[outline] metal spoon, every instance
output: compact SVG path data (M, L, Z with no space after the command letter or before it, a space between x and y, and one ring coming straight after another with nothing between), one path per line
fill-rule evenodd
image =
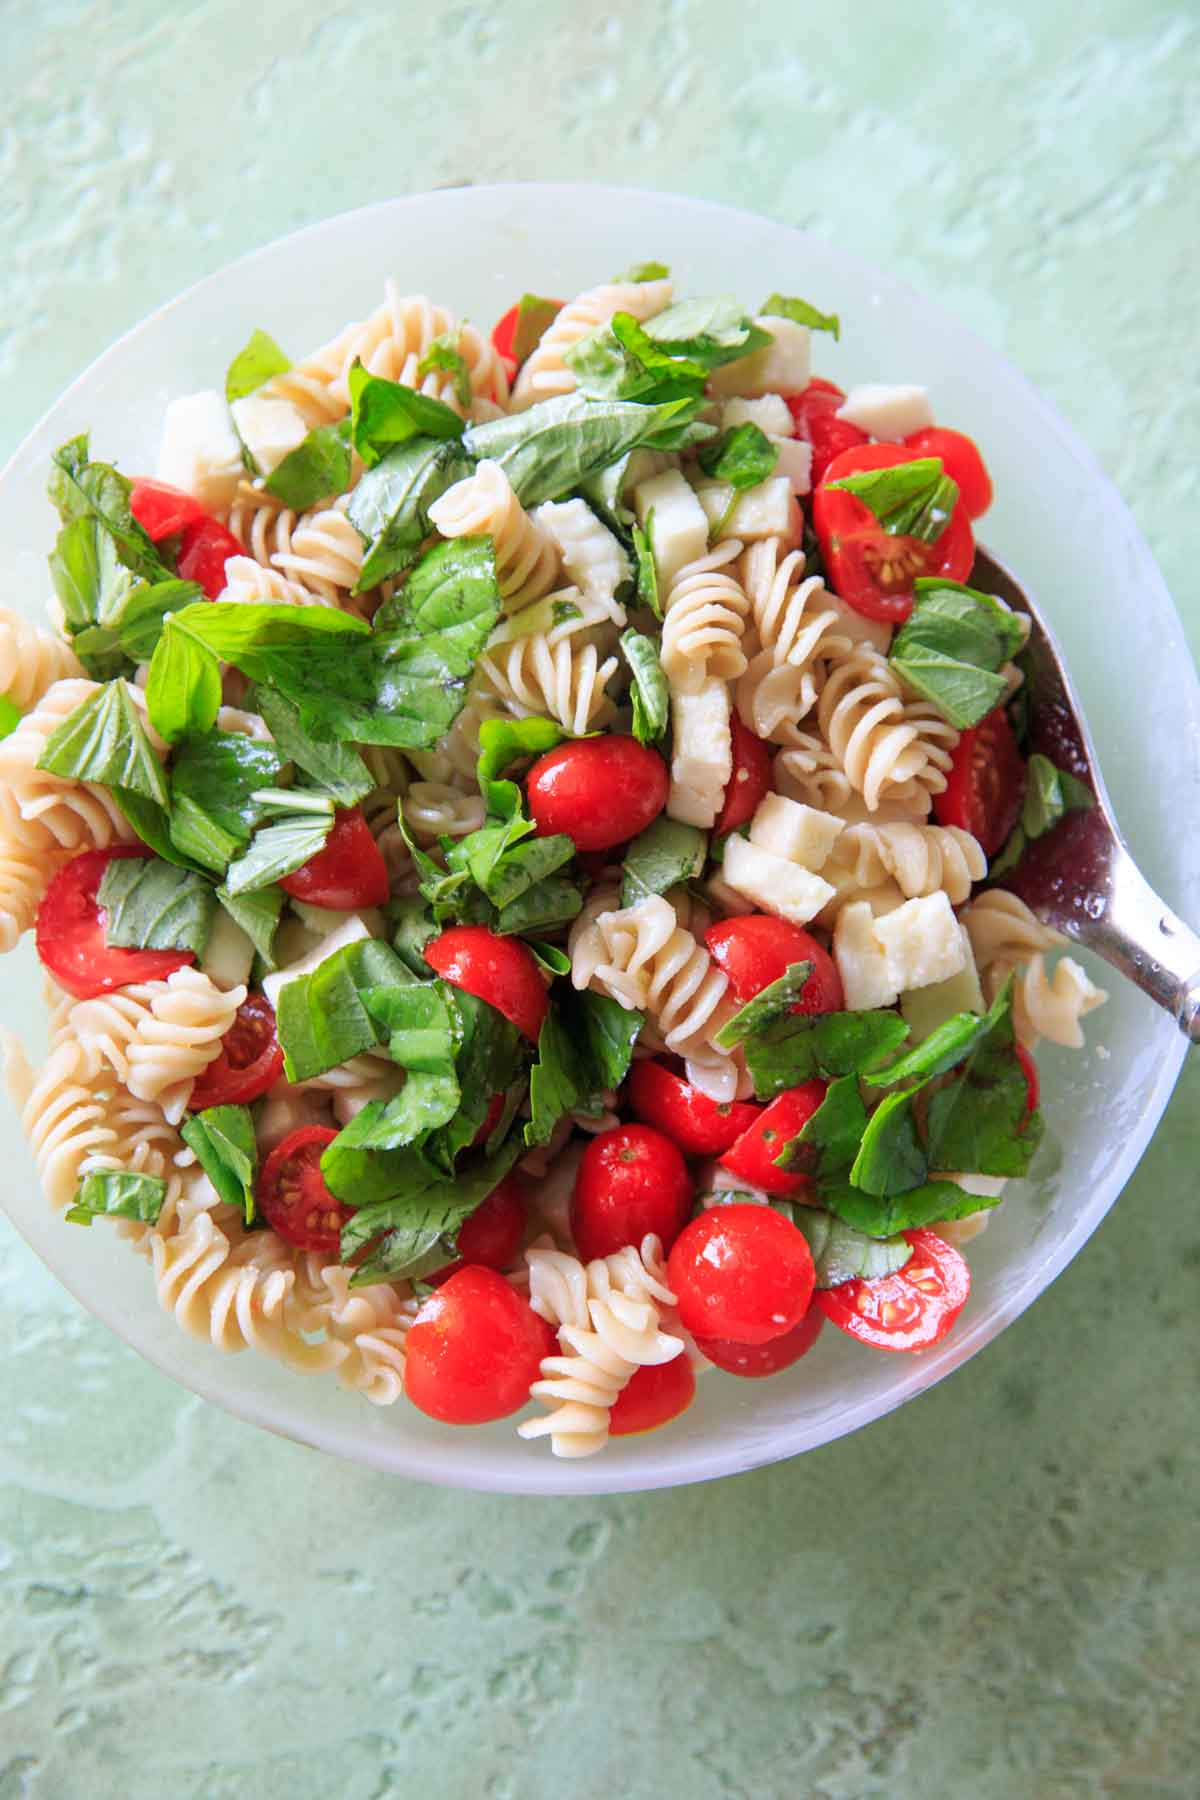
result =
M1200 938L1157 896L1138 869L1118 829L1089 732L1057 644L1026 590L992 555L979 548L971 577L974 586L999 598L1031 620L1031 630L1023 660L1030 696L1030 747L1081 780L1094 793L1096 804L1088 810L1068 812L1050 832L1028 843L1017 865L1004 875L1000 884L1019 895L1041 921L1097 954L1130 979L1174 1018L1193 1044L1200 1041Z

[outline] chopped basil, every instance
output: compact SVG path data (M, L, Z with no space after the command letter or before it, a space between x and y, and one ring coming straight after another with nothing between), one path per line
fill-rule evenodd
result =
M660 664L658 647L653 639L631 627L620 636L620 647L633 675L631 692L633 715L633 734L641 744L658 743L665 737L670 717L670 699L668 685Z
M531 940L526 944L544 971L553 977L568 975L571 969L571 959L559 948L548 943Z
M463 991L450 988L448 997L457 1017L458 1046L454 1065L460 1093L459 1109L447 1124L429 1134L422 1147L427 1158L448 1173L454 1170L458 1156L472 1145L486 1120L493 1096L517 1088L513 1108L524 1095L525 1082L518 1079L528 1058L517 1028L491 1005ZM486 1146L490 1150L506 1136L512 1115L507 1105Z
M372 992L372 1004L378 1009L381 1003L377 989L412 986L413 977L389 946L370 939L353 942L332 953L309 974L295 977L280 988L277 1010L277 1028L289 1082L308 1080L378 1045L381 1034L365 1002L365 993Z
M271 336L262 329L253 332L247 342L230 363L225 377L225 398L230 405L253 392L275 377L288 371L292 365L290 360Z
M574 1111L597 1117L604 1111L604 1092L618 1087L629 1070L633 1047L645 1017L639 1012L627 1010L609 996L566 988L554 994L539 1036L537 1059L531 1070L529 1096L531 1117L525 1127L525 1142L532 1146L547 1143L560 1119Z
M149 662L160 638L166 616L203 600L203 591L198 583L170 578L151 584L138 584L131 591L117 623L117 632L122 651L135 663Z
M249 701L267 725L283 757L294 764L333 798L337 806L352 807L374 790L375 781L362 758L349 744L315 741L302 727L298 708L277 691L268 686L256 687Z
M705 473L739 491L759 484L771 475L778 460L778 448L756 424L748 421L727 431L701 448L698 454L700 464Z
M382 456L355 484L347 515L367 546L356 592L366 591L391 575L401 574L415 562L422 543L432 530L427 510L448 488L470 473L471 466L457 442L422 434L402 442Z
M486 826L459 841L446 853L447 869L466 873L496 907L503 908L520 899L533 887L561 869L574 858L575 847L571 838L565 835L530 837L533 827L526 819L514 818L495 826Z
M163 621L163 628L152 657L145 693L149 719L161 736L171 744L189 732L205 732L213 727L221 702L221 677L218 656L205 644L197 640L181 621L195 609L188 607L181 613L172 613Z
M350 430L353 446L367 467L371 468L390 450L414 437L448 440L460 439L464 428L463 419L440 400L379 376L369 374L359 359L349 371L348 382L352 402Z
M195 860L175 846L171 837L171 820L167 810L153 801L126 789L112 789L113 796L125 818L143 844L164 860L180 867L204 870Z
M929 1164L918 1133L913 1110L913 1088L887 1094L869 1117L850 1175L851 1184L876 1197L888 1198L919 1186L925 1179Z
M562 309L562 303L525 292L517 305L517 315L510 353L519 366L527 359Z
M399 1092L387 1101L369 1101L342 1132L339 1139L344 1150L393 1150L416 1143L428 1133L449 1123L459 1109L460 1092L456 1076L451 1068L442 1073L426 1070L410 1072Z
M36 766L61 777L95 783L128 791L164 807L168 800L167 780L125 683L119 679L102 686L62 721L46 740Z
M188 864L197 863L212 874L223 878L230 862L239 852L246 840L244 836L231 834L202 807L185 794L173 797L167 827L171 843Z
M266 886L233 896L224 886L216 889L217 898L226 912L251 940L258 956L267 971L277 967L274 955L274 940L286 895L279 886Z
M108 863L97 890L97 901L107 914L105 937L108 944L124 948L152 950L185 949L202 958L216 910L216 897L210 884L200 875L174 866L156 857L116 858Z
M120 562L137 576L152 583L171 577L174 571L166 565L150 537L133 515L131 503L132 483L110 465L89 461L87 435L82 435L64 445L53 454L48 493L64 525L81 518L95 521L112 539Z
M663 618L653 546L653 528L654 508L649 508L644 527L634 524L632 532L633 544L636 562L636 593L639 604L647 607L658 620Z
M910 687L934 703L959 730L977 723L1003 699L1008 683L1000 669L1021 646L1022 634L1018 619L991 596L939 578L919 578L914 584L914 611L894 637L888 660Z
M820 1189L820 1203L827 1210L859 1231L873 1238L887 1240L904 1231L923 1227L936 1221L962 1218L997 1203L995 1199L969 1194L953 1182L935 1179L890 1196L874 1196L847 1182L830 1183Z
M1040 1113L1028 1114L1028 1083L1017 1054L1012 1019L1012 977L994 1002L955 1080L939 1089L929 1100L926 1125L928 1161L934 1170L965 1170L993 1176L1024 1176L1044 1133Z
M736 298L728 296L684 300L676 303L647 322L645 330L653 341L710 369L741 358L767 346L771 341L769 333L756 325Z
M497 1186L522 1151L520 1134L514 1132L495 1152L448 1176L433 1166L420 1152L410 1149L379 1153L343 1147L342 1134L325 1151L321 1168L331 1191L358 1206L342 1231L341 1256L348 1263L370 1246L352 1278L352 1286L431 1273L455 1257L457 1232L465 1220Z
M583 893L569 877L554 875L541 880L500 908L494 922L494 929L501 935L515 935L547 931L570 923L583 908Z
M279 819L258 831L245 852L228 866L225 877L225 888L235 898L265 887L292 873L321 852L333 823L332 813L320 815L304 812Z
M423 955L424 948L439 932L439 927L422 898L412 896L390 902L388 912L393 946L401 960L410 971L420 979L428 979L432 972Z
M521 806L521 793L515 782L501 778L512 763L529 756L537 756L558 746L568 735L556 721L540 716L517 720L491 719L482 722L479 733L480 752L477 764L477 780L489 813L505 818L516 816Z
M828 1077L864 1073L887 1062L910 1033L904 1020L892 1011L842 1012L808 1015L789 1012L749 1038L745 1044L746 1060L758 1100L767 1100L797 1084L818 1075Z
M730 1050L760 1032L782 1014L790 1013L803 991L812 972L812 962L800 961L789 965L784 974L759 992L724 1024L714 1041L722 1048Z
M1051 831L1070 810L1089 810L1094 804L1094 796L1088 787L1068 771L1058 768L1041 753L1035 752L1029 757L1027 767L1027 783L1021 819L1021 827L1026 839L1035 839Z
M541 501L559 499L639 445L649 443L681 422L680 413L689 410L689 402L678 400L659 406L643 406L624 400L589 401L584 395L573 393L539 403L521 412L467 428L462 446L472 457L493 459L501 465L520 502L527 507Z
M90 1227L96 1217L117 1217L151 1225L156 1224L167 1192L167 1182L160 1177L123 1170L96 1170L81 1178L71 1205L65 1215L66 1221Z
M182 1138L193 1151L223 1203L239 1208L248 1227L255 1217L255 1187L258 1165L258 1154L252 1115L245 1105L217 1105L194 1114L185 1120L180 1129Z
M457 400L464 409L470 408L472 400L470 371L459 347L460 333L456 331L442 334L432 339L417 365L417 375L421 379L438 369L451 375Z
M781 1167L801 1173L820 1183L845 1179L858 1154L867 1120L856 1077L848 1074L831 1081L821 1104L797 1134L782 1146L773 1160Z
M910 536L930 545L937 542L948 524L958 498L958 486L945 474L940 458L919 458L912 462L859 472L824 484L829 490L847 491L864 504L889 535Z
M836 341L840 340L840 320L838 315L823 313L801 298L784 296L776 292L771 294L759 310L759 316L771 316L780 317L813 330L831 333Z
M699 828L676 821L663 814L627 846L623 862L623 879L620 900L621 907L629 907L650 896L664 894L674 886L698 878L703 869L707 852L707 835Z
M862 1074L863 1081L875 1086L890 1086L901 1082L926 1081L962 1063L989 1031L991 1015L985 1018L967 1011L948 1017L915 1047L900 1059Z
M284 765L275 747L242 734L214 731L186 736L175 749L170 772L172 806L188 799L235 840L244 843L266 815L265 809L253 797L255 790L271 786L278 778Z
M639 284L668 279L671 271L668 266L658 261L652 260L635 264L621 274L614 277L614 285L624 283Z
M314 427L301 442L282 459L265 482L265 490L296 512L302 512L323 498L341 493L349 485L351 473L348 421Z
M575 375L579 392L595 400L635 400L644 404L657 404L676 399L698 400L703 394L708 373L704 364L673 354L654 341L631 314L619 312L565 351L564 360Z
M898 1271L911 1259L912 1247L901 1235L880 1239L871 1237L829 1213L807 1206L796 1206L792 1220L807 1239L814 1263L817 1290L827 1290L854 1279L876 1279Z

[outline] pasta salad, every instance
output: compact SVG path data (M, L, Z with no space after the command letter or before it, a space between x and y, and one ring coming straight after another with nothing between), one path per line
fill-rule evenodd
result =
M706 1368L745 1380L784 1371L811 1350L824 1322L884 1351L921 1351L948 1332L970 1293L963 1247L1029 1165L1043 1133L1033 1046L1082 1044L1081 1019L1105 997L1002 881L1023 843L1093 796L1025 743L1021 616L971 585L974 522L991 504L990 477L972 440L936 423L924 388L864 384L845 391L811 372L811 350L840 324L804 300L774 293L755 314L728 296L676 299L667 269L650 263L564 303L526 293L489 334L389 285L380 308L298 363L257 330L215 388L168 405L157 475L128 478L77 436L53 455L52 632L0 611L0 949L32 930L46 978L51 1046L39 1069L9 1040L9 1077L49 1202L77 1226L104 1219L149 1260L161 1305L221 1351L255 1349L450 1424L485 1423L542 1403L516 1429L571 1457L678 1417Z

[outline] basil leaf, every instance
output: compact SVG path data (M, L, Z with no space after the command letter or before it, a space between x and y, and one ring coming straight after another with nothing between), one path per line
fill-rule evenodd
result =
M217 656L203 643L198 641L181 622L195 609L188 607L164 619L162 632L153 654L145 691L148 715L157 732L170 744L190 732L206 732L213 726L222 701L221 675Z
M362 620L334 608L214 601L188 608L168 620L168 630L180 630L221 660L235 664L254 680L273 681L278 673L305 668L314 654L332 647L339 657L371 641L370 627Z
M235 898L267 886L292 873L321 852L333 824L333 815L298 814L281 818L260 830L242 856L229 864L225 877L226 891Z
M873 1072L863 1074L863 1080L873 1086L891 1086L901 1082L925 1082L963 1062L983 1039L991 1028L990 1015L985 1018L967 1011L949 1017L901 1059Z
M292 367L290 360L271 336L260 329L253 332L246 344L229 365L225 380L225 397L229 405L255 391L277 375L287 372Z
M944 472L940 458L920 458L909 463L859 472L824 483L828 489L849 492L863 503L889 535L910 536L929 544L937 542L948 524L958 499L958 487Z
M191 871L176 868L159 858L115 858L107 865L96 893L99 905L107 914L105 936L107 943L118 947L149 950L185 949L202 958L216 910L216 897L209 883Z
M597 515L626 547L631 544L635 517L633 512L624 502L623 496L626 485L631 452L627 452L605 468L588 477L579 484L579 494Z
M959 730L977 723L999 704L1007 690L1007 679L998 671L1022 645L1020 622L992 597L937 578L920 578L914 585L913 613L894 637L888 660L909 686L934 703Z
M378 1101L369 1102L342 1131L340 1138L344 1150L393 1150L419 1142L430 1132L449 1123L459 1109L460 1091L453 1072L442 1074L421 1071L408 1074L400 1091L385 1103Z
M390 902L388 914L392 931L392 944L404 965L421 980L428 979L432 973L422 953L426 945L439 934L439 927L422 899L413 896Z
M552 876L539 881L501 907L494 920L493 929L501 936L545 931L570 923L582 910L583 896L579 887L567 877Z
M133 515L131 504L132 483L110 465L88 460L88 439L85 435L70 441L53 454L47 494L64 524L83 518L95 520L112 539L121 564L151 584L173 575L144 529Z
M906 1265L914 1252L906 1239L898 1235L883 1239L873 1238L827 1212L806 1206L796 1206L794 1210L794 1222L806 1238L813 1258L817 1290L827 1290L854 1279L876 1279L898 1271Z
M553 977L568 975L571 969L570 959L560 948L545 942L530 941L526 944L544 971Z
M391 1186L391 1196L358 1207L342 1231L341 1254L344 1262L355 1258L365 1246L372 1246L352 1277L352 1286L431 1273L455 1257L457 1232L465 1220L497 1186L522 1151L520 1133L515 1133L494 1153L447 1178L413 1150L374 1153L341 1148L341 1136L328 1147L322 1160L322 1171L331 1190L353 1199L375 1187Z
M909 1026L896 1013L888 1011L842 1012L819 1015L787 1014L757 1032L744 1043L746 1060L758 1100L767 1100L813 1076L832 1077L863 1074L887 1062L909 1035Z
M499 779L514 762L527 756L536 756L558 746L569 734L555 721L540 716L517 720L491 719L482 722L479 732L480 752L477 763L477 781L489 813L505 818L512 818L521 808L521 793L515 782Z
M349 744L316 741L303 729L298 708L275 689L264 686L255 688L249 700L267 725L283 758L293 763L341 807L352 807L372 792L375 782L365 762Z
M990 884L999 882L1002 877L1018 866L1022 858L1028 842L1022 826L1018 823L1013 829L999 854L988 863L987 882Z
M167 780L124 682L117 680L101 687L62 721L47 738L36 766L66 779L85 780L112 788L120 787L165 807L168 797Z
M360 360L356 360L349 371L348 382L351 399L351 439L354 448L368 468L372 467L390 450L416 436L445 440L459 439L464 429L463 419L440 400L379 376L369 374Z
M518 301L517 314L511 347L511 355L518 365L524 362L536 347L562 308L562 302L526 293Z
M433 338L417 365L417 377L424 377L438 369L452 376L456 398L465 411L471 406L473 396L469 368L459 348L461 334L456 331L442 334Z
M412 986L412 976L389 946L373 940L362 940L344 946L327 957L310 974L299 976L283 985L278 994L277 1029L289 1082L305 1081L376 1046L381 1036L363 996L370 990L374 1008L382 1004L377 989Z
M160 1177L123 1170L97 1170L86 1175L80 1180L72 1204L65 1213L66 1221L90 1227L96 1217L118 1217L152 1225L156 1224L167 1192L167 1182Z
M185 860L185 867L198 863L207 871L221 878L245 841L245 837L232 835L195 802L184 794L173 799L167 825L171 843Z
M620 900L621 908L627 908L650 896L663 894L676 885L698 878L703 869L707 851L707 836L701 829L670 819L664 813L627 846L623 864L623 879Z
M1028 1115L1028 1083L1017 1054L1012 1019L1012 980L1011 976L990 1008L972 1048L956 1079L932 1095L928 1106L926 1130L929 1165L935 1169L961 1170L999 1176L1024 1176L1044 1133L1040 1114Z
M187 1117L180 1128L180 1135L193 1151L223 1203L239 1208L248 1227L255 1217L255 1187L258 1165L258 1153L253 1121L248 1107L241 1105L217 1105Z
M231 895L225 887L217 887L216 895L223 908L252 941L258 956L268 971L278 967L274 955L274 940L286 895L278 886L268 886L238 895Z
M804 300L796 297L786 297L776 292L771 294L759 310L759 316L777 316L810 329L831 333L836 341L840 341L840 322L838 314L824 314Z
M633 733L638 742L644 744L660 742L665 736L669 720L670 700L668 685L660 663L658 649L654 640L631 627L622 633L619 641L621 650L632 672Z
M460 842L447 856L448 866L458 868L465 864L473 879L496 907L504 908L571 861L575 854L574 841L566 835L535 837L516 843L510 843L497 854L496 839L503 841L509 834L506 827L483 829Z
M911 689L932 703L952 725L961 730L977 724L1001 702L1007 690L1007 679L998 673L993 674L928 649L913 647L902 660L893 650L888 661Z
M647 261L632 265L629 269L613 278L613 285L627 283L636 285L669 278L670 268L659 261Z
M183 799L191 801L236 841L244 843L266 815L262 806L252 798L254 791L275 785L284 765L275 747L240 734L214 731L186 736L177 747L171 765L171 794L174 807Z
M461 990L449 989L447 997L456 1014L459 1043L455 1060L455 1072L461 1097L458 1111L447 1124L430 1134L423 1147L425 1155L439 1167L451 1173L460 1154L474 1143L487 1117L493 1096L516 1086L517 1100L524 1095L524 1083L516 1080L526 1060L526 1052L516 1028L491 1005ZM504 1138L512 1117L499 1119L492 1135L498 1143Z
M654 509L650 508L647 514L644 528L635 524L632 531L632 536L636 565L636 592L638 603L649 608L657 619L663 619L663 611L659 593L657 570L654 556L652 540Z
M604 1111L604 1092L618 1087L629 1070L635 1041L644 1021L644 1014L626 1009L608 996L567 988L553 997L539 1035L538 1055L530 1073L530 1118L525 1127L525 1143L532 1146L548 1143L560 1118L575 1111L598 1116Z
M884 1197L874 1196L849 1183L830 1183L820 1189L821 1206L865 1235L887 1241L901 1232L922 1227L938 1221L962 1218L997 1203L994 1199L969 1194L955 1183L943 1180L931 1180L906 1191Z
M1027 783L1021 819L1021 827L1027 839L1035 839L1051 831L1069 810L1089 810L1094 804L1094 797L1088 787L1067 771L1059 769L1042 754L1036 751L1029 757L1027 767Z
M285 455L264 483L265 490L296 512L302 512L323 498L341 493L349 485L351 474L351 458L348 446L349 426L345 420L313 428L300 444Z
M870 1117L849 1177L853 1185L876 1197L887 1198L918 1186L924 1181L929 1165L918 1135L912 1106L914 1089L908 1089L886 1095Z
M699 462L704 471L718 481L731 485L736 492L758 485L772 474L778 460L778 448L757 425L748 421L726 432L699 450Z
M80 633L95 623L103 584L112 569L123 571L112 539L96 520L88 516L72 518L61 527L49 563L54 589L61 605L66 630L72 635ZM108 568L101 568L102 550L107 552Z
M767 347L772 340L768 332L754 324L739 300L728 295L679 301L647 322L645 329L652 340L711 369Z
M175 846L171 838L171 819L166 809L132 790L113 788L112 793L123 815L139 839L158 856L175 866L206 872L196 861Z
M427 510L449 487L470 473L471 464L457 443L424 434L401 443L382 456L355 484L347 514L367 547L355 592L365 591L392 575L403 573L415 561L421 545L432 529Z
M795 1136L782 1146L773 1160L780 1167L802 1173L819 1182L839 1181L846 1177L859 1154L867 1118L855 1075L844 1075L830 1082L822 1103Z
M0 696L0 740L11 734L24 715L19 708L6 696Z
M575 375L579 392L598 400L636 400L644 404L662 403L677 398L692 400L702 397L707 379L706 366L682 356L673 355L653 340L631 314L619 312L564 352L564 361Z
M444 1075L453 1073L459 1032L459 1017L452 1008L449 990L442 981L418 982L410 979L407 971L397 968L387 986L363 989L361 997L371 1019L387 1042L389 1055L400 1066L410 1071Z
M149 662L158 643L166 616L203 600L203 591L197 582L167 579L151 584L140 584L133 588L119 618L117 629L121 650L135 663Z
M540 501L559 499L640 444L648 443L678 420L687 403L683 401L648 407L621 400L592 402L577 392L538 403L522 412L467 428L462 443L471 457L493 459L501 465L520 502L527 508Z
M799 1000L812 972L812 964L809 960L790 964L783 975L764 988L726 1022L714 1040L722 1049L731 1050L760 1032L782 1014L792 1012L795 1002Z

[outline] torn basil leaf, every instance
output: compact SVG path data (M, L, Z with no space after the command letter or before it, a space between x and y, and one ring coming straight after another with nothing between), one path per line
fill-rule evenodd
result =
M404 573L416 561L422 543L432 530L427 510L448 488L471 473L471 464L457 442L424 435L408 439L387 452L362 476L352 492L347 515L367 547L355 592L364 592L388 577Z
M830 333L837 342L840 338L840 319L836 313L823 313L806 301L797 297L786 297L776 292L771 294L759 310L759 316L780 317L809 329Z
M168 799L167 779L124 681L116 680L100 687L55 728L45 742L36 766L66 779L85 781L129 791L164 807Z
M520 788L511 780L501 778L512 764L527 757L536 757L558 746L568 735L556 721L537 716L517 720L500 718L483 720L479 732L480 753L477 764L477 781L489 813L506 819L514 816L521 808Z
M89 460L87 435L81 435L54 451L47 492L64 525L81 518L94 520L111 537L121 564L150 584L174 576L174 570L165 564L155 545L133 514L131 503L132 483L110 465Z
M222 907L251 940L258 956L267 971L275 969L274 940L286 895L280 887L271 885L233 896L223 887L217 887L216 896Z
M648 607L657 620L664 618L659 592L658 579L652 540L654 509L649 508L644 527L634 524L632 534L636 565L636 592L638 604Z
M929 1164L918 1133L913 1110L913 1090L906 1089L886 1095L869 1117L850 1175L851 1184L878 1198L889 1198L924 1183Z
M364 1196L390 1188L392 1192L359 1205L342 1231L341 1254L345 1263L367 1250L352 1279L352 1286L431 1273L455 1257L457 1232L465 1220L498 1185L522 1151L520 1134L515 1132L494 1153L449 1176L434 1168L420 1152L409 1149L381 1153L344 1148L339 1135L322 1157L322 1171L331 1190L356 1204Z
M651 339L665 348L695 361L710 370L764 348L771 342L770 334L756 325L736 297L726 296L692 298L677 302L647 322L644 328Z
M467 428L462 446L474 459L490 458L500 464L521 503L527 508L541 501L560 499L640 444L649 443L676 424L689 403L677 400L661 406L643 406L625 400L591 401L581 394L573 393L539 403L521 412Z
M889 535L910 536L930 545L937 542L948 524L958 499L958 486L945 474L940 458L919 458L912 462L858 472L826 483L827 489L848 492L863 503Z
M217 655L189 632L181 621L194 610L190 607L166 617L152 658L145 691L148 715L157 732L170 744L190 732L206 732L213 727L221 702L221 676Z
M333 816L299 813L281 818L260 829L245 852L228 866L225 877L225 888L235 898L267 886L292 873L321 852L333 823Z
M864 1073L887 1064L909 1035L909 1026L894 1011L844 1011L819 1015L787 1013L745 1040L745 1056L758 1100L765 1101L813 1076L833 1077Z
M699 449L698 456L701 468L712 478L733 487L738 493L769 478L778 462L778 448L756 424L748 421L725 432Z
M1009 685L1001 669L1020 648L1023 638L1019 619L992 597L959 584L935 578L920 578L915 582L913 612L897 633L889 652L889 663L909 686L929 700L960 730L977 723L1001 702Z
M177 806L181 799L190 800L238 842L244 843L266 816L264 809L252 796L256 790L273 787L285 766L274 745L260 742L240 733L212 732L187 736L177 745L172 760L170 775L172 803Z
M789 965L784 974L759 992L725 1023L714 1040L722 1049L731 1050L762 1031L782 1014L791 1013L812 972L812 962L800 961Z
M121 857L108 862L97 891L97 902L106 913L105 937L108 945L145 950L187 950L202 958L217 907L213 887L201 876L154 857Z
M576 377L578 391L595 400L635 400L642 404L659 404L676 399L697 400L703 395L707 378L706 366L657 345L633 316L620 311L565 351L564 360Z
M247 1227L255 1221L255 1188L258 1166L258 1153L252 1115L245 1105L217 1105L193 1114L180 1126L180 1135L193 1151L223 1203L240 1209Z
M375 781L363 758L348 744L314 740L302 727L298 707L273 688L263 685L254 689L249 699L270 730L281 757L294 764L341 807L353 807L374 790Z
M537 1059L531 1068L529 1098L531 1117L525 1127L525 1142L531 1146L547 1144L559 1120L569 1113L581 1112L598 1118L604 1110L604 1092L617 1088L628 1072L636 1039L644 1020L644 1014L626 1009L608 996L566 987L553 996L539 1036Z
M90 1226L95 1218L116 1217L150 1225L157 1223L167 1191L167 1182L160 1177L124 1170L98 1170L81 1177L73 1202L64 1215L68 1222Z
M382 1034L365 1003L365 993L372 992L372 1004L378 1008L380 1000L375 990L392 986L407 988L412 985L412 975L389 946L370 939L351 943L332 953L309 974L295 977L279 989L276 1024L289 1082L308 1080L378 1045Z
M911 1245L900 1235L882 1239L871 1237L829 1213L809 1206L796 1206L794 1210L794 1222L806 1238L813 1258L817 1290L827 1290L854 1279L872 1280L897 1272L907 1264L913 1254Z
M152 584L139 583L132 589L116 623L117 635L122 651L135 664L150 661L157 646L167 615L203 601L203 592L198 583L174 579L166 579Z
M340 493L350 484L351 460L348 444L349 428L346 420L313 428L299 445L285 455L264 483L265 490L295 512L303 512L320 500Z
M995 1200L969 1194L955 1183L942 1179L932 1179L908 1190L885 1196L875 1196L848 1182L831 1182L820 1188L820 1206L871 1238L888 1240L905 1231L930 1225L938 1221L959 1219L995 1204Z
M845 1075L831 1081L820 1105L797 1134L780 1147L773 1160L781 1167L807 1176L818 1184L845 1180L859 1152L867 1118L855 1075Z
M633 676L631 691L633 715L633 733L638 742L644 744L659 743L665 737L670 715L670 697L667 681L660 663L658 647L652 638L631 627L622 633L619 644Z
M623 862L623 879L620 900L621 908L627 908L650 896L664 894L677 885L698 878L703 871L707 850L707 835L699 828L676 821L663 814L628 845Z
M382 377L369 374L360 360L356 360L349 371L348 384L351 397L351 442L368 469L391 450L417 436L447 441L460 438L464 429L463 419L442 401Z
M225 383L225 398L230 405L252 393L276 376L287 372L292 367L290 360L271 336L263 330L257 328L227 368Z
M1028 758L1027 781L1020 826L1026 839L1035 839L1051 831L1070 810L1089 810L1094 804L1094 796L1088 787L1069 772L1056 766L1041 753L1035 752Z

